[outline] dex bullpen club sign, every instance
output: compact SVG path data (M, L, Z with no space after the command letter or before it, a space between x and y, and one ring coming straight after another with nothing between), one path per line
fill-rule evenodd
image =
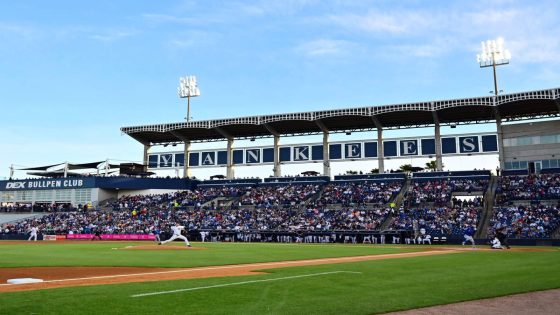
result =
M94 186L94 179L69 179L64 179L35 180L9 181L4 181L0 186L2 188L5 190L23 190L46 189L61 189L84 188L89 188Z

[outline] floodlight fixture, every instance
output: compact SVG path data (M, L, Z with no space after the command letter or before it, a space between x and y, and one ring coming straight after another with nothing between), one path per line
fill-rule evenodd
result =
M187 114L186 119L188 123L191 119L190 114L190 98L193 97L200 96L200 91L197 85L197 80L195 76L186 76L184 77L180 77L180 83L178 89L178 94L180 98L187 98L188 102Z
M498 95L499 92L497 84L496 66L502 65L509 64L511 58L511 54L508 49L504 48L504 39L500 37L495 40L489 40L481 42L481 53L477 54L477 61L481 68L488 67L493 67L494 83L494 94Z

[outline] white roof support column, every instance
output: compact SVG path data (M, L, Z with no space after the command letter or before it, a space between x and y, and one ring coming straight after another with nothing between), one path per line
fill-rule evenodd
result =
M105 177L109 176L108 175L108 173L110 168L109 159L106 159L105 164L105 168L104 166L105 172ZM147 158L147 153L144 153L144 158L148 159ZM147 168L147 163L143 162L143 165L146 165L146 170ZM99 165L98 167L98 173L99 171Z
M504 170L505 166L504 155L503 134L503 130L501 122L501 115L500 115L498 106L496 104L496 96L494 96L493 99L494 110L494 114L496 121L497 134L499 161L499 166L501 170Z
M377 118L378 117L372 116L371 118L377 130L377 148L378 166L378 170L380 174L385 172L384 165L384 157L383 136L383 129L382 125Z
M281 171L280 156L279 149L280 135L273 127L268 124L264 124L264 126L274 137L274 141L273 145L274 151L274 157L273 176L276 177L280 177L281 175Z
M233 161L233 146L234 142L233 138L228 138L227 143L227 157L226 174L226 178L229 179L234 179L235 177L235 173Z
M274 177L280 177L281 175L281 167L280 160L279 147L280 137L278 136L274 136L274 141L273 145L274 151L274 160L273 173Z
M323 132L323 175L331 177L330 156L329 133L328 129L321 120L317 120L316 123Z
M233 160L233 156L234 138L233 136L219 127L218 126L215 130L227 139L227 155L226 174L226 178L229 179L233 179L235 178L235 174Z
M183 178L190 178L191 176L189 164L190 156L190 152L191 144L190 140L175 132L171 131L172 134L179 139L184 142L184 157L183 174Z
M146 170L149 166L148 153L151 147L149 144L144 143L143 146L143 165L146 166ZM107 176L107 169L106 172L105 176Z
M65 162L64 167L64 177L66 178L68 173L69 163L67 162Z
M440 124L438 115L436 111L433 111L432 114L434 120L435 130L435 146L436 166L436 170L438 171L442 171L443 169L442 155L441 138Z

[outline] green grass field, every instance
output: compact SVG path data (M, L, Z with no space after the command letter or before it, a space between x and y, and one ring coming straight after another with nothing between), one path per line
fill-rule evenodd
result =
M0 293L0 314L268 314L369 314L408 309L545 289L560 288L560 249L547 247L548 252L472 251L451 254L338 264L272 269L262 275L122 284L54 289L9 293ZM0 267L35 266L119 266L188 267L304 259L394 253L401 253L411 250L386 246L338 245L234 244L207 243L194 246L204 246L208 250L176 251L116 250L112 248L129 246L134 243L107 243L97 242L53 243L47 244L0 244ZM175 290L179 292L136 297L132 295Z

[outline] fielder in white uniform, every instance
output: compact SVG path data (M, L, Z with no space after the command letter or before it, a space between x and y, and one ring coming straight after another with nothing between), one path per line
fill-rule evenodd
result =
M37 241L37 236L38 228L36 227L32 227L30 231L30 238L29 236L28 241L31 241L32 237L34 241Z
M187 238L181 234L181 230L184 230L185 227L184 226L180 226L177 224L170 227L173 232L173 234L168 240L158 243L159 245L166 244L166 243L174 241L176 239L180 239L184 240L187 247L192 247L189 242Z

